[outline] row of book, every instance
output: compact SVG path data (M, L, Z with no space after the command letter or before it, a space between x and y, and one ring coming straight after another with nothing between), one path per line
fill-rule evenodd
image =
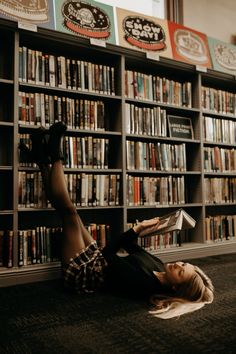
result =
M43 85L51 87L58 87L64 89L79 90L111 95L115 95L114 78L115 71L114 67L71 58L67 58L63 56L55 56L23 46L19 48L19 81L39 85Z
M186 171L186 144L177 144L153 143L148 143L139 141L127 140L126 143L126 152L127 170L142 170L146 171L150 170L155 171Z
M201 89L201 104L204 110L211 111L215 113L226 114L231 114L235 115L236 113L236 97L235 93L229 92L222 90L217 89L203 86Z
M66 182L70 197L73 203L77 206L116 206L120 205L120 174L93 174L81 173L79 174L66 174Z
M236 239L236 215L217 215L215 216L207 216L205 219L205 223L206 241L207 243L227 241ZM189 242L189 236L187 231L182 230L181 232L177 231L167 232L163 234L150 236L140 237L138 239L138 243L140 246L148 251L154 251L167 248L180 246L182 243Z
M63 121L67 125L69 129L80 129L100 131L105 131L105 109L103 101L88 100L54 95L50 95L43 93L31 93L19 91L18 100L18 116L19 124L48 127L58 121Z
M206 203L235 203L236 201L236 178L230 177L228 178L204 178L205 187L205 191L206 195L205 200Z
M51 206L49 201L47 200L44 188L43 181L41 173L37 172L33 172L19 171L18 178L18 208L46 208Z
M108 224L103 224L89 223L91 224L86 224L85 226L96 242L98 246L102 248L105 247L110 240L111 235L110 234L110 225Z
M168 232L167 232L163 234L150 236L140 237L138 239L138 245L145 249L145 250L150 252L168 248L181 246L180 245L180 234L178 231Z
M170 214L165 215L160 218L160 228L163 228L163 231L159 230L150 234L147 234L139 236L137 241L139 246L150 252L173 247L179 247L184 243L189 242L189 233L187 229L181 229L177 229L178 218L179 217L175 218L174 213L177 215L178 211L175 211L172 215ZM134 226L134 223L128 223L126 228L130 228ZM175 228L176 225L176 230Z
M65 136L63 144L63 149L65 158L65 162L64 164L66 168L82 168L105 169L109 168L108 167L109 139L99 138L95 138L91 136L80 137L70 136ZM24 151L19 150L19 165L22 167L36 167L35 163L29 161L27 154L24 153ZM30 135L26 133L27 134L19 134L19 139L21 143L24 143L30 150L32 147L32 143L30 137Z
M216 242L236 239L236 215L216 215L214 216L207 216L205 219L206 242Z
M143 177L137 176L127 175L127 206L150 206L160 205L185 204L185 189L184 176L178 177L171 176L165 177Z
M109 145L109 139L91 137L93 136L78 137L72 136L74 137L65 136L64 145L65 154L67 163L66 161L65 167L70 168L85 168L104 169L108 169Z
M232 120L217 118L209 117L205 116L204 119L204 137L205 141L212 142L220 143L235 144L236 142L236 121Z
M73 174L65 174L66 185L72 202L77 206L114 206L120 204L120 174L85 174L87 173ZM18 196L18 204L19 208L43 208L50 207L50 203L47 201L43 187L42 178L40 172L33 172L19 171Z
M54 227L38 226L32 229L24 229L18 230L17 237L17 264L19 267L37 264L41 264L61 261L61 253L62 231L61 227ZM6 267L10 268L14 266L13 253L13 244L14 236L12 230L0 230L0 267ZM104 247L110 239L110 225L92 223L84 225L97 243L99 247Z
M20 230L18 232L18 266L25 266L33 264L40 264L58 261L62 260L61 259L61 247L62 231L60 227L55 228L51 228L43 226L39 226L34 229Z
M127 134L134 134L152 136L158 136L167 137L167 123L166 110L162 109L159 107L142 107L134 105L135 104L125 103L126 129Z
M230 149L221 148L217 146L215 147L204 147L204 171L207 172L236 172L236 151L234 148Z
M140 99L144 100L155 101L159 103L163 103L173 105L191 108L192 106L192 86L191 82L179 82L162 77L153 75L146 74L134 71L126 70L125 75L125 97L133 99Z

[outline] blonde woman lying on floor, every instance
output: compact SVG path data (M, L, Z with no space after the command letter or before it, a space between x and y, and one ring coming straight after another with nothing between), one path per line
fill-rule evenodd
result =
M143 221L115 239L102 249L98 247L95 241L85 227L75 207L69 197L65 181L62 162L63 158L61 147L66 129L65 125L60 122L51 126L48 132L42 128L37 130L31 137L32 141L32 151L28 151L31 159L39 165L43 178L46 194L52 205L57 211L61 219L63 228L62 261L65 286L75 289L78 293L93 292L98 289L106 289L130 296L148 298L155 307L149 312L155 316L164 319L175 317L196 310L213 301L213 286L211 281L201 269L189 263L179 262L163 264L161 260L147 252L136 244L137 238L140 232L158 222L158 218ZM127 257L120 257L118 252L122 247L127 253ZM27 146L20 146L22 150L27 150Z

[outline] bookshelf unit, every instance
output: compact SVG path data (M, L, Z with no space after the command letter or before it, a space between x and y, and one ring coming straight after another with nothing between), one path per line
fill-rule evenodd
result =
M15 23L5 20L0 20L0 33L5 39L0 49L0 85L2 94L0 104L0 230L13 230L12 255L13 264L10 268L5 264L0 267L1 286L53 278L60 275L60 261L42 262L20 266L18 261L19 245L18 230L27 230L42 226L49 228L61 227L55 209L39 204L34 204L31 200L19 205L20 199L19 180L24 176L30 176L34 184L39 172L37 167L22 164L19 156L18 145L20 138L27 138L32 131L41 125L49 126L49 106L57 107L54 119L65 120L68 125L65 149L69 157L65 169L68 180L78 176L92 180L104 180L111 178L115 186L113 192L101 201L96 199L78 200L77 209L85 223L109 224L111 237L125 230L128 223L168 213L182 206L197 222L196 227L188 233L188 242L183 242L181 247L168 247L154 250L164 261L169 260L194 258L236 251L236 242L233 238L219 241L211 240L206 241L205 218L220 215L234 215L235 200L219 203L206 203L205 178L233 178L235 171L210 172L204 169L204 149L209 146L233 150L234 143L210 142L204 139L204 120L206 116L228 120L236 121L236 114L222 114L205 110L202 106L202 86L234 92L236 87L234 77L210 70L205 73L196 71L195 66L163 58L158 61L147 59L145 54L109 44L104 47L91 45L88 40L65 34L39 28L37 33L18 29ZM22 50L26 52L43 53L44 57L51 56L57 64L68 58L71 65L77 63L76 69L86 66L93 70L94 76L85 77L85 81L81 82L78 75L68 86L68 81L60 84L57 75L48 82L43 82L37 77L25 77L31 73L28 65L25 73L22 67ZM162 117L166 123L168 115L190 120L193 128L193 138L170 137L167 126L162 132L152 131L154 121L149 117ZM154 80L157 88L157 77L163 80L163 87L171 85L177 88L173 95L164 95L162 101L150 91L131 94L127 92L127 84L132 89L142 89L142 79ZM165 151L170 151L173 161L177 155L181 162L172 161L172 166L167 167L162 160L160 167L152 154L153 150L162 149L161 159L166 159ZM155 189L158 185L163 193L164 188L172 188L172 193L158 194L148 202L151 193L144 194L144 186L150 186L153 182ZM179 97L179 87L187 84L183 103ZM131 157L131 166L127 163L131 155L127 153L129 148L136 150L136 159ZM131 82L127 72L134 73L142 78ZM105 161L99 161L96 151L104 150ZM137 120L137 111L140 117L147 117L146 123ZM135 118L128 119L127 112L136 112ZM131 193L134 183L136 189L134 200ZM96 79L97 72L102 72L102 80ZM71 154L75 150L81 149L79 156ZM35 110L35 102L39 99L39 105ZM91 156L91 145L95 147ZM98 115L94 115L94 106ZM144 156L140 158L140 150ZM90 163L86 160L90 155ZM94 116L98 119L95 124Z

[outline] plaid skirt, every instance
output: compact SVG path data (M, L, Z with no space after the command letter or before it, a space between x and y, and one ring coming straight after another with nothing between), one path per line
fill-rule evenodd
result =
M100 248L98 247L96 242L93 242L73 258L70 261L63 269L64 281L65 286L71 288L75 290L79 293L90 293L96 290L101 287L104 281L104 270L107 265L107 263L101 252Z

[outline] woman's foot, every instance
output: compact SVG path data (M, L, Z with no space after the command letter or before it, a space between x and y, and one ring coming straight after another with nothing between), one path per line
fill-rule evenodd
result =
M58 122L49 127L49 134L48 149L51 162L52 163L59 160L64 160L63 145L63 141L65 133L67 129L67 126L62 122Z

